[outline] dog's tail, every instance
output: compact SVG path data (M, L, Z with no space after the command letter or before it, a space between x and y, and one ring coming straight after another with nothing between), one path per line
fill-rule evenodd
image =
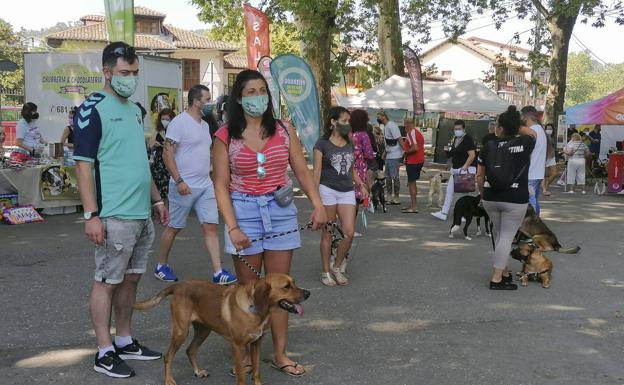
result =
M157 294L153 297L141 302L138 302L133 305L133 308L137 310L147 310L152 308L159 304L163 299L173 293L177 284L172 284L162 290Z
M569 248L564 248L560 246L559 246L554 250L560 253L567 254L574 254L578 253L581 249L580 246L577 246Z

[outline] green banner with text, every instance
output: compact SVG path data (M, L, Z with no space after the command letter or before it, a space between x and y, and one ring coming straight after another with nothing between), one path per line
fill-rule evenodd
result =
M122 41L134 47L134 32L135 28L134 17L134 0L104 0L105 2L106 21L108 36L108 40L112 42L118 41Z

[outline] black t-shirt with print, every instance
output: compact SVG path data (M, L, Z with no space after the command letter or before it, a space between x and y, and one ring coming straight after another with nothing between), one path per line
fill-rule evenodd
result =
M483 196L483 200L490 201L513 203L521 204L528 203L529 199L528 186L528 176L531 153L535 145L535 141L531 136L524 135L512 138L515 142L509 149L512 154L514 163L513 170L514 175L518 175L517 186L508 190L496 190L488 187L487 180L484 186ZM477 163L481 166L485 166L488 153L489 146L485 146L480 152ZM501 143L507 142L511 138L497 138L491 140Z
M464 166L468 158L468 151L472 150L472 152L476 150L475 144L473 139L470 135L466 134L460 138L455 137L453 140L450 152L450 156L452 157L452 169L458 169ZM476 163L476 159L471 165L473 167Z

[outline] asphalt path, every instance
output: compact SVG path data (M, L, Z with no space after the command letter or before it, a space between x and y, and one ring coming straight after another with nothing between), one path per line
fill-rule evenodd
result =
M471 241L447 238L450 224L433 218L425 206L428 184L420 181L420 214L401 214L398 206L389 206L389 212L368 215L369 229L354 244L348 271L351 283L348 287L325 288L320 282L319 233L303 232L303 247L296 251L292 274L299 285L313 292L305 304L305 316L291 316L288 350L292 358L304 363L308 374L296 380L271 369L271 337L264 338L262 350L264 384L584 384L624 384L624 196L566 195L554 187L552 197L543 199L543 217L565 246L581 245L581 253L574 255L548 253L554 264L553 285L547 290L535 282L514 292L492 292L487 287L491 266L491 239L477 236ZM118 381L92 371L95 341L88 315L87 300L93 274L93 248L85 238L80 214L45 217L45 223L14 226L0 225L0 285L2 289L0 317L0 385L63 384L162 384L162 361L130 362L138 376ZM231 364L231 351L225 340L215 334L210 336L200 351L199 362L212 374L204 379L195 378L182 349L174 360L174 374L178 384L234 384L226 372ZM181 279L211 277L210 265L196 220L190 219L190 226L178 236L170 262ZM134 313L134 336L153 349L165 350L169 340L169 312L167 303L149 311ZM147 274L141 281L138 298L149 297L166 285L151 275L158 256L153 252ZM307 221L311 211L305 197L296 198L301 224ZM521 265L512 259L510 267L516 271ZM409 200L403 185L402 202ZM231 267L231 258L224 255L225 264Z

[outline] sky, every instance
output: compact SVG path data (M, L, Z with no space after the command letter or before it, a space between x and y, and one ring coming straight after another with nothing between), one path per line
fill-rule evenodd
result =
M104 14L104 0L28 0L15 3L10 7L2 7L0 17L12 24L17 31L22 27L26 29L39 29L43 26L52 26L59 22L76 21L82 16L88 14ZM614 18L610 18L606 27L600 29L577 23L574 33L581 43L590 49L594 58L600 62L615 63L624 63L624 50L616 42L624 36L624 26L619 26L614 23ZM210 28L207 24L197 20L198 9L186 0L135 0L135 6L143 6L151 8L166 14L166 22L175 26L192 30ZM496 30L494 26L486 26L492 22L487 16L470 22L468 29L476 29L467 33L466 37L475 36L506 43L510 41L514 33L528 30L533 26L529 20L522 21L515 19L509 20L500 30ZM441 28L433 27L431 35L434 40L430 45L441 41L444 37ZM570 52L577 52L586 49L573 38L570 47ZM520 36L525 41L529 32Z

